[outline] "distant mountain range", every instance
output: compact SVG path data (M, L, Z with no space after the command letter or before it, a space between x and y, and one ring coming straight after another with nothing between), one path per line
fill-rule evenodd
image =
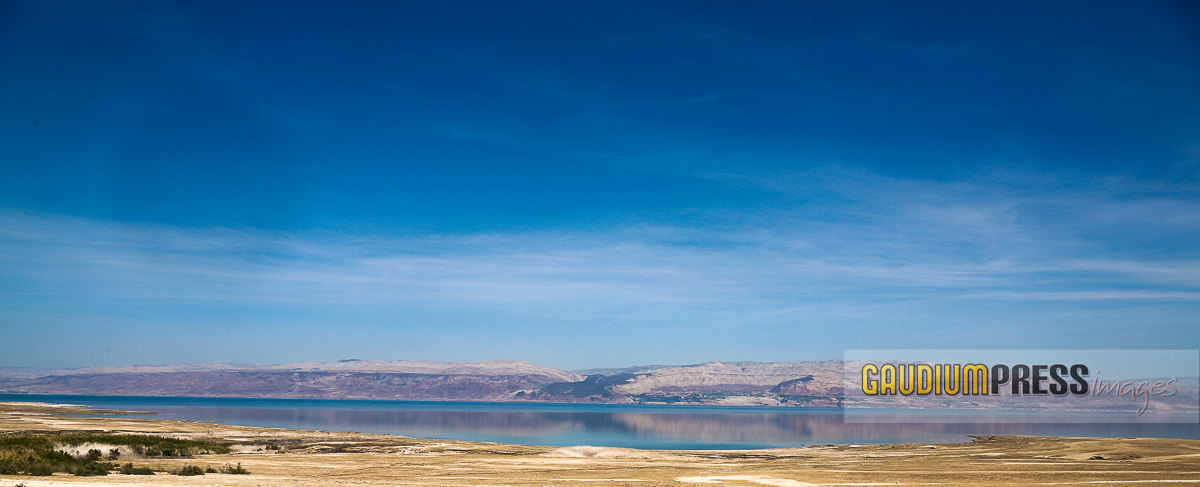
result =
M335 362L308 362L263 366L240 364L183 364L163 366L98 367L58 371L0 370L0 392L40 394L364 399L636 403L670 403L675 404L837 406L842 394L842 361L784 362L716 362L679 366L658 365L573 372L520 361L456 362L344 360Z
M67 370L0 369L0 393L99 395L356 399L559 402L584 403L726 405L735 406L797 406L806 407L865 406L860 394L847 396L843 390L843 361L771 362L713 362L680 366L654 365L569 371L516 360L465 362L345 360L333 362L305 362L267 366L236 364L184 364L160 366L99 367ZM1135 410L1146 398L1112 394L1092 395L1066 403L1054 396L1014 397L1002 391L998 396L891 396L884 407L993 409L1060 408L1068 406L1082 410ZM1171 412L1196 411L1200 387L1196 377L1182 378L1171 386L1179 393L1152 398L1153 410ZM859 387L853 377L850 387Z

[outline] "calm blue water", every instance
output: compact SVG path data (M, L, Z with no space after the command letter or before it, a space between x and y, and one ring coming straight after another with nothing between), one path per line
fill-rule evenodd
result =
M732 449L785 447L837 443L924 443L964 441L968 436L989 434L1112 437L1160 437L1200 439L1198 424L1055 423L1039 417L1025 422L951 423L944 424L924 422L872 424L845 422L840 408L797 408L451 402L402 401L211 398L39 395L0 394L0 401L30 401L81 404L97 408L155 412L154 418L211 421L242 425L393 434L414 437L561 446L584 445L661 449Z

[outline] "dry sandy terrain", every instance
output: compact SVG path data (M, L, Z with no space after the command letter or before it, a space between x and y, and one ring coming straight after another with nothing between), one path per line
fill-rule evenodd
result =
M49 477L0 476L0 487L24 487L99 485L184 486L468 485L473 486L607 486L784 487L819 485L865 486L880 485L1200 485L1200 440L987 437L963 444L848 445L794 449L731 451L653 451L591 447L562 448L415 439L385 435L289 430L178 421L132 419L115 416L92 418L67 416L83 412L75 408L27 403L0 403L0 431L7 433L39 431L81 431L155 434L208 440L233 446L237 453L225 455L205 455L187 459L120 459L164 471L188 465L213 466L241 463L251 475L210 474L187 478L161 473L154 476L110 475L103 477L77 477L59 474ZM269 444L283 447L280 452L264 449Z

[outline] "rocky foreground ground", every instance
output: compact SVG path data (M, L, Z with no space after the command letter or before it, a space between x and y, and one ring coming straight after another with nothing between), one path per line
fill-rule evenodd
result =
M375 434L290 430L180 421L134 419L115 414L85 417L75 415L105 413L68 406L30 403L0 403L0 435L16 435L58 432L136 433L205 440L232 447L234 453L183 458L138 458L128 451L121 458L160 471L150 476L112 474L101 477L77 477L60 473L43 477L0 475L0 487L80 486L85 485L194 486L318 486L341 485L499 486L674 486L719 487L723 486L904 485L1200 485L1200 441L1144 438L1115 438L983 437L962 444L835 445L792 449L725 451L654 451L581 446L564 448L418 439ZM167 473L189 465L217 468L240 463L250 475L212 473L185 478Z

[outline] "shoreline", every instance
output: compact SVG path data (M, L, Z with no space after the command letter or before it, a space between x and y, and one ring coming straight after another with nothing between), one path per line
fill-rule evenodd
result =
M899 413L938 413L948 410L940 406L891 406L881 407L857 405L823 405L811 406L794 403L774 404L744 403L676 402L640 401L634 402L606 401L571 401L499 398L477 399L418 398L412 399L393 399L354 397L298 397L276 396L202 395L160 395L35 393L0 391L0 402L35 402L39 401L14 401L13 397L50 398L90 397L107 398L229 400L302 401L358 401L372 403L386 403L390 402L444 404L497 405L522 405L551 407L639 407L673 409L710 409L734 411L752 409L789 411L800 410L841 410L845 409L891 411ZM1024 408L1005 406L1002 410L993 407L965 405L950 410L957 413L982 414L1021 412L1048 414L1044 407L1031 406ZM1109 407L1087 407L1065 408L1055 408L1054 413L1127 415L1134 411ZM1194 415L1200 412L1194 408L1183 410L1168 410L1166 414ZM125 414L155 414L143 412L125 412Z
M210 441L233 448L233 453L182 458L134 458L128 460L162 472L187 465L209 467L241 463L251 475L213 474L188 478L161 473L152 476L112 475L97 477L0 475L0 486L133 485L137 486L218 485L235 487L301 485L385 485L692 486L780 486L900 484L1015 485L1109 482L1115 485L1165 482L1200 484L1200 441L1150 438L1073 438L1013 436L982 436L965 443L834 445L758 450L644 450L592 446L558 447L412 438L382 434L300 430L232 425L194 421L133 418L70 405L0 402L0 434L9 435L73 432L135 433Z

